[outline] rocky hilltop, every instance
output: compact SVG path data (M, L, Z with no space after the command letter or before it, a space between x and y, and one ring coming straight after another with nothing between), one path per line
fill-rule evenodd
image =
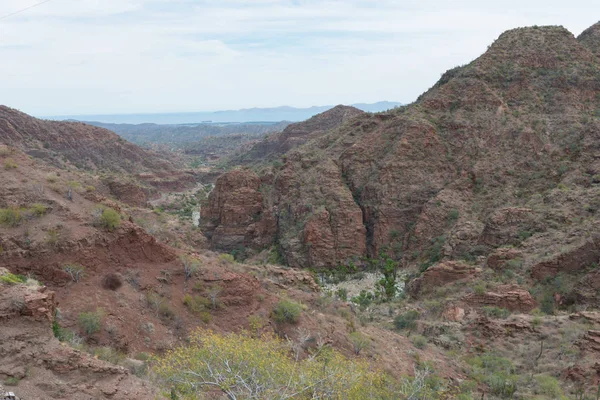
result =
M500 246L517 244L525 240L519 232L529 232L530 242L555 241L573 229L597 229L588 216L594 216L600 169L599 155L600 61L593 51L598 42L594 26L577 39L563 27L535 27L511 30L501 35L482 56L467 65L450 70L412 105L379 114L353 114L354 118L337 120L340 125L319 135L287 152L282 164L263 173L261 192L265 194L262 209L251 208L254 220L262 214L277 220L277 240L289 265L307 267L334 266L355 257L375 256L382 251L394 253L408 262L426 262L435 241L441 238L443 256L456 259L474 252L482 256ZM218 183L213 198L224 196ZM204 215L213 221L216 216L210 208ZM576 218L582 221L569 225L564 222ZM286 132L299 130L294 124ZM578 207L589 204L588 212Z

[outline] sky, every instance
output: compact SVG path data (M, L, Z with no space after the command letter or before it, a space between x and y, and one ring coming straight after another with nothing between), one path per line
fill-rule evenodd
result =
M7 18L3 16L39 3L43 0L0 0L0 103L37 116L93 114L177 112L207 111L288 105L298 107L388 100L409 103L434 84L445 70L468 62L479 56L504 30L529 25L562 25L577 35L600 19L600 0L507 0L490 2L478 0L343 0L52 0Z

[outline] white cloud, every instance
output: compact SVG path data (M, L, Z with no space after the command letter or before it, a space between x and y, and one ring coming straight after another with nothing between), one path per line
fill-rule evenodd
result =
M335 1L309 0L54 0L0 21L0 102L37 115L211 110L287 104L301 106L386 100L411 101L435 82L443 71L457 64L464 64L480 54L503 30L526 25L562 24L576 34L592 24L600 9L596 1L572 1L568 4L554 0L508 1L485 4L481 1L387 0L372 1L362 0ZM40 0L1 0L0 11L1 16L35 4Z

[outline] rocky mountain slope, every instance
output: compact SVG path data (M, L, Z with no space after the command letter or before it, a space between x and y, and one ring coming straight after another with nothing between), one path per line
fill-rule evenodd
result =
M420 320L418 331L432 343L466 355L464 359L477 374L485 356L510 365L512 389L498 388L481 376L474 379L488 384L492 398L514 398L515 392L543 394L542 398L560 398L559 393L590 393L600 379L600 354L597 350L597 312L600 290L600 71L598 23L577 38L561 26L518 28L503 33L479 59L450 70L413 104L381 114L360 114L291 150L275 162L252 169L237 169L219 178L203 212L204 229L214 248L242 248L260 251L266 242L290 266L337 274L378 265L393 265L407 285L408 299L395 302L398 326L409 326L408 315ZM353 300L368 303L382 287L373 284ZM363 314L386 326L385 305ZM555 382L555 390L540 389L543 380Z
M25 152L29 155L61 169L76 169L96 173L100 172L104 173L103 183L110 187L113 195L120 199L135 205L143 205L151 198L157 195L157 189L179 189L193 185L195 180L193 175L180 169L170 161L152 152L143 149L126 141L111 131L77 122L61 122L40 120L5 106L0 106L0 143Z
M375 256L382 251L395 252L407 262L426 262L434 241L443 237L442 255L451 258L459 258L473 252L483 255L500 246L519 244L526 239L546 251L550 243L565 240L574 229L595 232L597 228L595 215L600 167L598 159L600 97L599 60L592 50L596 42L591 34L585 32L579 40L562 27L536 27L512 30L502 34L484 55L469 64L446 72L437 84L410 106L380 114L363 114L287 153L282 164L263 174L260 191L266 195L261 209L251 208L254 215L266 215L277 220L277 240L289 265L307 267L334 266L356 257ZM204 215L209 221L218 217L209 206ZM217 183L214 198L224 196Z
M441 366L437 372L443 378L456 379L462 376L443 353L436 348L418 349L406 338L380 327L360 327L347 303L331 299L323 303L319 287L309 272L272 265L246 265L204 249L200 233L189 221L163 212L128 204L112 198L110 189L102 184L102 177L84 170L58 168L44 159L32 157L16 148L2 145L0 149L0 174L3 184L0 190L0 258L3 269L0 274L0 383L24 398L61 398L65 399L106 398L150 399L159 391L147 375L149 355L158 355L179 344L197 327L210 328L217 332L248 330L262 334L276 334L288 340L298 354L307 354L316 344L333 346L347 356L355 354L347 324L373 338L371 356L377 356L381 366L397 377L411 374L414 367L424 360ZM273 309L282 300L303 304L294 323L277 322L273 316ZM66 188L72 188L70 198Z
M126 368L114 365L94 358L90 355L63 345L54 336L51 327L56 311L55 294L45 287L40 287L35 283L2 286L0 293L0 361L0 375L7 376L11 387L18 383L18 389L12 389L23 399L65 398L74 399L107 399L117 397L132 399L150 399L156 397L157 391L146 382L134 376ZM7 271L0 267L0 277L6 276ZM4 394L0 384L0 394Z
M275 133L270 135L265 139L255 144L251 149L237 157L233 158L230 163L233 164L239 163L246 164L269 161L274 161L290 150L324 134L329 130L338 127L348 120L365 112L354 107L339 105L322 113L316 115L304 121L289 125L281 132Z

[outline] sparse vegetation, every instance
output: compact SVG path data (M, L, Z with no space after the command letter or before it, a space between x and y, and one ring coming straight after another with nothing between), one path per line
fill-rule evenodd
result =
M64 266L63 265L63 270L68 273L71 277L73 282L78 282L85 277L85 267L79 264L68 264Z
M79 326L84 333L88 335L92 335L100 331L103 314L101 310L97 310L94 312L83 312L78 315L78 322Z
M9 170L18 168L18 166L16 162L11 158L9 158L4 161L4 168L5 170Z
M14 227L18 225L22 219L21 212L18 208L2 208L0 211L0 224L12 227Z
M102 208L97 208L93 211L94 225L101 227L109 231L113 231L120 226L121 220L120 214L112 208L104 208L100 207Z
M420 315L418 311L414 310L410 310L406 312L397 316L394 320L394 325L396 329L401 330L407 329L405 330L413 331L416 327L418 319Z
M350 333L349 337L351 344L352 342L354 353L357 355L359 355L361 351L369 346L369 339L358 331L357 331Z
M278 302L275 306L272 311L272 317L276 322L281 323L296 323L298 320L302 311L302 305L288 299L283 299Z
M18 284L22 284L27 282L27 277L23 275L18 275L10 273L6 273L6 274L0 276L0 281L7 284L11 285Z

